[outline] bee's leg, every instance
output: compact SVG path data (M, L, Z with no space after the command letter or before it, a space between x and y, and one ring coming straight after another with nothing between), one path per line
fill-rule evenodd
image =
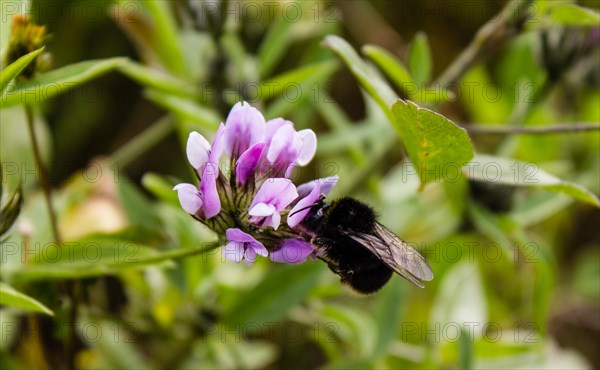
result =
M333 272L337 274L341 273L340 272L340 270L337 264L334 262L325 258L322 256L318 256L317 258L326 263L329 269Z

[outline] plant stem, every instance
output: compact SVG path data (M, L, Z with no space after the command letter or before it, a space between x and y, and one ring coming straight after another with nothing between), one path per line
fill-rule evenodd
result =
M39 172L40 184L44 195L54 240L57 248L61 248L63 241L58 225L55 211L52 200L52 191L45 165L42 158L38 140L35 129L34 124L33 108L29 104L25 104L25 109L27 124L36 163ZM63 287L70 300L69 320L68 324L69 328L65 345L65 355L68 369L75 369L75 334L77 311L77 297L75 293L75 287L73 282L66 282Z
M109 162L117 164L122 168L133 162L133 160L141 155L151 148L167 136L174 129L173 118L169 115L165 115L160 118L148 128L118 149L109 158Z
M59 249L62 243L62 238L59 231L54 207L52 201L52 192L48 177L48 174L42 158L40 149L34 126L34 121L32 107L26 104L25 109L28 127L35 159L39 173L40 184L44 195L54 240Z
M474 39L438 78L433 84L448 88L452 90L457 90L455 85L466 72L475 64L486 55L489 55L489 50L497 47L507 40L517 35L520 27L529 16L527 9L533 4L534 0L513 0L506 5L502 10L500 14L489 21L477 31Z
M517 126L511 125L507 126L473 125L463 125L461 126L471 134L492 135L530 134L544 134L567 133L571 133L591 131L600 131L600 124L590 123L574 123L570 124L560 124L542 127L530 126Z

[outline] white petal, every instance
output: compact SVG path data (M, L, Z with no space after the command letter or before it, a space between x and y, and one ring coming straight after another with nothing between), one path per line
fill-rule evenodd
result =
M265 217L273 215L276 211L275 207L272 205L268 205L264 203L259 203L252 207L249 211L249 215L259 217Z
M315 133L310 129L306 129L304 130L298 131L298 135L299 135L303 143L302 148L296 162L300 165L303 166L307 164L311 161L314 156L316 152L317 143L317 139Z
M281 220L281 214L280 216L279 212L275 212L271 217L270 223L272 227L276 230L280 224Z
M201 208L203 204L202 199L197 188L194 185L182 183L177 185L172 189L177 191L179 200L182 207L188 214L196 215Z
M235 242L228 242L222 251L223 255L226 259L237 263L241 261L244 255L244 250L243 243Z
M192 166L196 169L200 168L204 164L208 161L209 156L209 152L211 148L210 144L203 136L198 133L194 131L190 133L188 139L186 149L186 153L189 161Z

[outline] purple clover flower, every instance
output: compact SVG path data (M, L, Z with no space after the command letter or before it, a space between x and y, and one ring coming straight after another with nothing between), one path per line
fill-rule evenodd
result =
M264 141L265 127L265 120L263 116L257 109L252 107L245 102L235 104L230 112L225 124L227 128L224 136L225 150L228 155L235 159L239 158L246 150L256 143Z
M229 241L223 249L223 254L225 258L236 263L241 261L243 258L246 262L246 265L250 265L255 261L257 254L264 257L268 256L268 252L262 243L258 241L250 235L237 228L229 228L226 232L227 239Z
M237 262L244 259L247 265L252 264L258 254L266 258L271 250L271 261L294 264L306 261L309 256L315 257L315 252L310 243L305 240L297 227L310 211L309 206L317 202L321 195L330 191L337 181L337 176L312 181L297 188L289 178L295 166L305 166L315 156L317 137L311 129L296 131L292 122L279 118L267 121L259 111L244 101L235 105L216 133L212 145L196 131L189 134L186 150L187 158L201 180L199 186L183 183L175 186L181 206L185 211L217 233L223 240L227 239L223 252L226 259ZM226 175L221 172L219 165L223 154L229 157L224 163L232 163L235 167ZM293 213L301 208L307 208L299 212Z
M280 213L294 200L298 197L296 188L290 180L283 178L267 179L262 185L251 204L248 212L250 216L250 222L258 226L271 226L276 230L279 226L281 218Z
M180 184L174 187L178 194L180 202L185 211L200 218L209 219L219 213L221 209L221 205L217 188L217 179L219 175L218 161L223 151L223 146L222 139L225 127L221 124L215 136L212 147L205 138L196 132L190 133L187 143L186 152L189 162L194 168L201 179L199 190L194 191L194 186L190 184Z

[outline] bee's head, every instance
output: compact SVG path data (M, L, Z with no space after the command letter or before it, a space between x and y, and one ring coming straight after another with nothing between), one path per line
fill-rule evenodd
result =
M329 206L325 201L325 195L321 194L318 200L314 203L295 212L299 212L309 208L309 211L303 220L301 226L306 230L312 233L316 232L319 228L324 218L325 212Z

